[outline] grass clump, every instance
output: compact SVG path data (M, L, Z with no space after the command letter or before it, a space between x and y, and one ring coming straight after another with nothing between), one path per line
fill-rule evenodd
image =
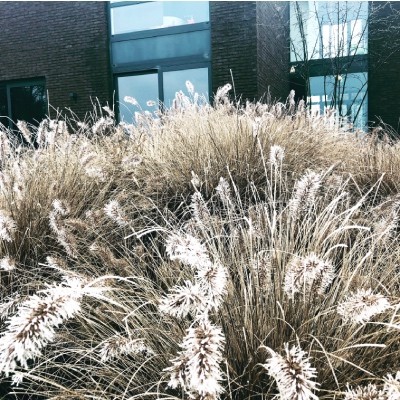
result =
M6 398L71 399L246 399L321 400L399 399L400 317L399 275L400 147L390 140L344 132L327 117L316 117L291 105L250 103L240 106L228 100L228 86L216 96L216 106L200 105L195 95L176 97L175 107L154 119L139 113L135 125L115 122L112 110L72 129L60 121L44 121L36 132L25 124L18 124L29 146L19 147L9 141L9 132L1 132L2 158L0 209L1 338L0 368Z

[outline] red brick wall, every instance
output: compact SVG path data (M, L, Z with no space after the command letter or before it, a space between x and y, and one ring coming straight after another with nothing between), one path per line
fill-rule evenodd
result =
M0 2L0 30L1 34L0 45L0 81L44 77L49 95L50 105L58 109L71 108L81 118L92 109L90 97L98 97L102 104L112 99L111 79L109 61L106 2L77 2L73 1L53 2L30 2ZM72 91L77 94L77 100L70 99L69 95Z

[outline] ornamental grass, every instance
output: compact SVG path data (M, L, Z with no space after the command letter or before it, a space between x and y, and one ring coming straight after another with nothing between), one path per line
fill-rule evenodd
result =
M331 112L319 117L292 102L271 104L234 102L229 96L230 85L220 88L211 107L194 92L177 94L173 108L152 116L138 108L133 124L116 121L113 110L101 107L83 122L60 116L42 121L38 128L19 122L23 146L15 138L4 126L0 133L1 174L0 179L0 388L4 399L177 399L390 400L400 399L400 285L400 145L387 135L349 131L338 123Z

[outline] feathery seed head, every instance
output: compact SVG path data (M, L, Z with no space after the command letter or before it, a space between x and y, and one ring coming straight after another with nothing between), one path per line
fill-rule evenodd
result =
M228 95L229 91L233 88L232 87L229 83L221 87L219 87L215 96L214 99L215 106L227 105L230 103L229 101Z
M23 382L23 380L28 374L24 372L20 371L14 371L13 375L11 379L11 384L14 386L19 386L19 384Z
M302 98L298 103L298 112L300 113L304 113L305 111L305 102Z
M16 231L16 222L3 211L0 210L0 239L1 239L7 242L12 242L14 235Z
M111 200L105 205L104 210L105 214L111 219L116 222L119 226L123 227L129 225L129 221L126 216L119 203L117 200Z
M0 261L0 270L7 271L11 271L15 269L16 267L16 263L15 259L8 256L1 258Z
M113 119L109 117L101 117L93 124L92 129L92 133L95 135L101 135L105 134L108 130L114 126L114 119Z
M17 307L22 301L23 299L19 293L17 292L10 296L6 297L0 305L0 321L6 319L9 315L14 313Z
M114 118L114 114L115 115L113 110L112 110L107 106L102 107L103 110L105 110L109 117Z
M142 339L135 339L119 335L115 335L109 338L108 338L101 343L99 353L102 362L106 362L121 356L131 355L135 355L139 354L147 356L153 354L153 351L146 345Z
M205 319L198 326L189 328L186 336L182 344L183 350L178 358L172 361L173 366L165 370L171 372L170 387L176 387L180 386L185 390L194 393L200 396L216 399L223 389L220 383L222 379L222 372L218 364L222 361L222 351L225 340L220 328L212 325Z
M54 212L55 212L60 215L65 216L66 216L70 213L70 209L68 205L63 201L58 199L54 199L52 204Z
M277 167L281 166L284 158L285 153L283 148L281 146L277 145L273 145L270 149L270 162L273 166L277 168Z
M203 228L207 226L209 222L211 217L210 212L205 201L204 200L200 192L196 192L192 195L191 200L191 204L190 206L192 210L193 216L198 226L203 227Z
M87 176L94 179L98 179L100 182L104 182L107 180L107 176L104 170L101 166L97 165L93 165L89 166L85 166L84 170Z
M160 311L178 318L182 318L189 314L196 314L202 307L202 305L205 301L204 294L202 293L198 284L194 285L189 281L185 281L184 286L175 286L167 296L161 299L159 307Z
M396 375L394 376L390 374L387 375L386 379L387 379L384 386L384 391L387 397L387 400L399 400L400 398L400 371L397 371Z
M191 182L193 185L193 186L197 188L201 186L201 181L198 175L193 171L191 171L191 175L192 177Z
M136 99L130 96L125 96L124 98L124 102L131 104L135 106L138 106L139 105Z
M253 272L258 280L259 289L265 294L267 292L272 288L272 270L271 257L269 253L263 251L256 254L251 262L251 267Z
M142 162L143 161L141 156L137 154L133 154L135 155L131 155L125 156L122 160L122 164L126 167L130 167L134 168L141 164Z
M387 298L379 293L374 294L371 289L366 290L360 289L355 293L353 293L345 298L345 301L339 304L336 311L341 315L345 321L349 321L353 323L360 323L362 324L369 321L372 317L385 311L391 306Z
M178 260L185 264L187 264L193 268L199 269L206 268L211 265L211 261L207 253L205 246L195 237L188 234L172 234L167 238L166 245L166 251L171 260Z
M371 383L366 386L358 386L354 389L350 389L349 386L346 392L344 400L388 400L387 396L383 391L378 389L376 385Z
M65 225L64 219L70 212L69 207L63 202L59 200L53 200L53 211L50 212L49 217L50 226L56 235L58 241L64 248L68 255L75 256L77 243L75 237L67 229Z
M222 177L220 177L219 183L215 189L225 207L229 208L232 204L231 193L230 187L226 179Z
M291 214L294 218L298 218L302 212L306 212L314 205L319 189L321 185L321 174L316 173L312 171L308 171L304 176L295 182L294 189L294 194L291 199L289 205Z
M43 291L43 295L33 295L27 300L20 304L17 314L11 317L8 321L7 329L0 339L0 372L5 373L7 377L10 372L14 371L18 364L24 368L28 368L27 361L41 355L41 349L45 347L48 343L54 340L55 334L55 328L59 326L65 321L73 316L80 311L80 299L81 293L74 287L67 288L63 285L58 285L57 287Z
M32 133L29 129L26 122L18 120L17 122L17 126L24 138L28 143L32 145Z
M273 377L276 381L281 400L318 400L318 397L312 392L317 390L318 383L315 380L317 373L315 368L311 366L310 361L305 352L298 346L293 346L289 349L289 344L285 342L284 346L286 355L282 356L269 349L268 350L272 355L264 366L267 370L268 374Z
M188 79L185 84L186 84L186 87L189 93L189 94L193 95L194 93L194 86Z
M227 280L228 273L226 268L220 263L215 263L206 268L202 268L197 271L196 275L196 279L201 289L205 294L207 301L206 308L213 308L217 309L221 302L223 296L226 292Z
M291 297L293 298L295 293L310 293L313 288L319 295L323 295L326 289L335 277L335 272L332 263L319 258L315 253L311 253L307 256L299 259L297 258L291 261L288 266L285 277L284 288L285 292Z
M85 153L79 160L79 162L82 167L86 167L97 158L97 154L95 152L91 151L87 152L85 152Z
M189 359L186 357L184 352L181 352L179 356L171 361L172 365L164 370L170 373L170 380L169 378L168 386L174 389L181 387L185 391L187 391L188 380L189 378L189 373L187 364Z

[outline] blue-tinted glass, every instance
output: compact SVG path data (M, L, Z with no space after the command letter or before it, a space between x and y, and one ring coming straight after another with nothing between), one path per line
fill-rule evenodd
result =
M204 96L208 102L208 92L209 88L208 83L208 68L197 68L195 69L190 69L175 71L164 72L163 76L164 94L164 103L167 107L171 107L176 92L182 90L186 95L191 96L186 87L186 81L190 81L194 87L194 91L198 93L200 96Z
M197 31L171 35L151 37L143 39L129 40L112 43L112 54L114 66L137 63L139 64L149 60L167 59L177 57L202 56L206 61L209 57L210 45L210 34L209 30Z
M353 73L340 76L336 83L336 89L334 76L325 76L311 77L310 80L311 95L309 99L312 110L323 114L326 107L336 106L337 109L340 103L342 108L337 112L342 116L348 116L350 120L357 127L362 129L366 128L368 116L368 105L367 86L368 74L366 73Z
M351 56L357 54L367 54L368 50L368 30L367 26L368 16L368 1L305 1L295 2L291 2L290 15L291 61L296 61L303 60L305 56L304 51L304 44L307 51L306 55L308 59L315 59L337 57Z
M119 112L119 116L120 120L131 124L134 120L134 112L147 110L153 113L158 107L158 101L159 97L158 88L158 73L148 73L150 74L134 75L132 76L118 77L118 90ZM135 99L138 104L138 106L131 104L131 102L124 100L126 96L130 96L131 98ZM148 104L148 101L153 102L153 106Z
M208 2L188 2L167 1L163 2L149 2L119 7L111 8L111 29L113 35L132 32L171 27L209 21L209 7Z

